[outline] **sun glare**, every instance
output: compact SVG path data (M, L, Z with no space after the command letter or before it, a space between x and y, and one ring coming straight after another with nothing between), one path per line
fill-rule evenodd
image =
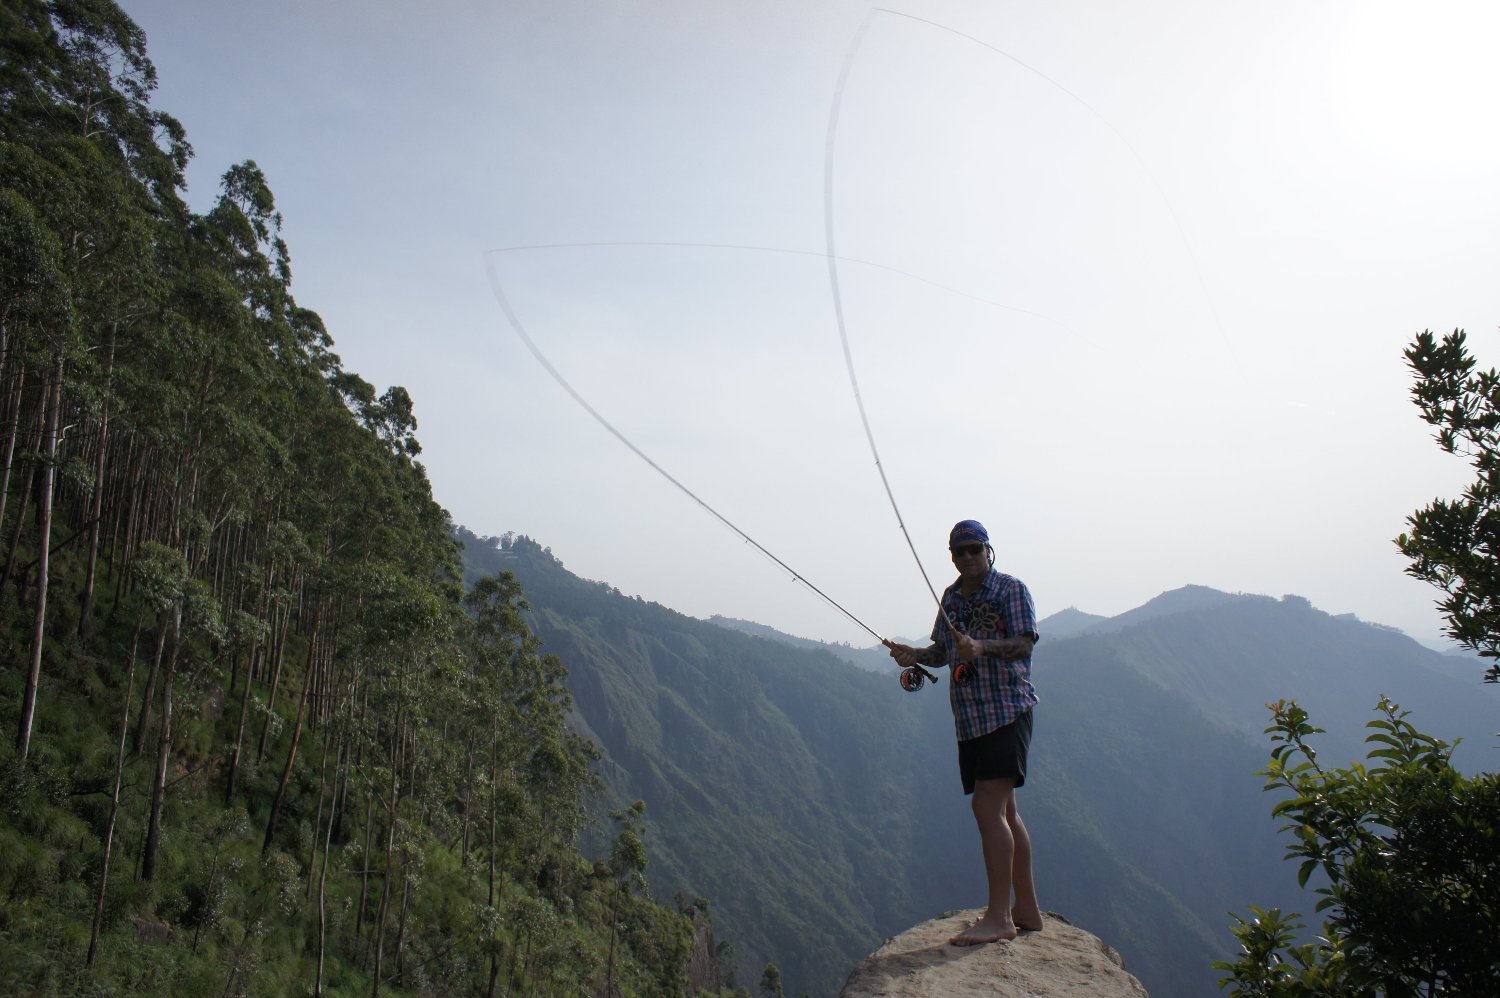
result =
M1500 36L1500 4L1467 2L1419 4L1372 3L1350 4L1330 61L1341 116L1353 139L1370 144L1399 162L1430 162L1435 158L1457 158L1482 162L1500 160L1500 134L1493 126L1494 104L1500 92L1500 64L1493 58L1493 41Z

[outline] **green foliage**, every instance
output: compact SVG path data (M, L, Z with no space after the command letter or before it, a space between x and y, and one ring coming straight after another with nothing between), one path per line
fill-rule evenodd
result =
M1476 371L1476 361L1468 350L1464 330L1455 330L1438 341L1430 331L1422 331L1404 354L1416 378L1411 393L1426 422L1439 428L1435 438L1444 452L1468 457L1476 477L1458 500L1437 499L1408 518L1408 529L1395 542L1410 562L1405 572L1444 591L1440 604L1449 637L1491 662L1483 677L1489 682L1500 682L1500 546L1500 370Z
M759 990L762 998L786 998L782 983L780 969L772 962L766 965L762 973Z
M825 651L789 659L779 645L709 625L569 575L537 543L522 537L483 547L469 534L464 538L471 565L511 571L525 583L535 630L570 665L577 724L611 751L600 770L611 785L610 808L638 830L599 841L597 851L614 856L613 869L629 871L637 838L650 854L649 881L661 894L685 884L712 897L746 972L774 957L789 978L828 994L879 938L870 926L872 910L890 919L905 897L903 848L914 845L911 800L926 784L903 776L898 745L916 737L917 719L895 709L894 686L843 665ZM864 723L881 701L899 736ZM720 957L721 986L734 991L735 957ZM951 723L938 725L945 759L951 751ZM649 815L628 818L637 797L649 801Z
M1299 944L1295 942L1304 927L1295 915L1283 916L1279 908L1263 910L1251 904L1249 921L1236 915L1232 931L1241 947L1241 957L1234 962L1216 962L1214 968L1230 972L1220 987L1232 987L1233 993L1260 998L1311 998L1316 995L1337 998L1368 994L1370 982L1346 957L1337 938L1318 937L1314 942Z
M268 177L250 160L227 168L213 207L199 216L182 201L189 147L179 123L149 105L155 81L142 30L111 0L17 0L0 11L0 486L0 714L16 722L16 749L0 748L0 994L579 993L597 988L608 961L621 996L678 995L693 931L686 916L653 903L641 885L647 858L636 811L613 858L620 875L597 878L578 841L592 811L597 750L568 726L567 670L529 631L521 588L512 577L482 578L465 600L449 523L421 469L414 399L399 385L379 391L342 367L320 318L293 299L289 255Z
M1267 789L1288 794L1272 811L1293 835L1287 858L1300 860L1297 879L1304 887L1316 874L1325 879L1316 910L1330 912L1317 942L1293 946L1299 924L1278 911L1252 908L1253 919L1237 918L1234 932L1243 949L1238 960L1215 965L1229 974L1220 984L1240 994L1290 996L1359 994L1414 995L1421 994L1492 995L1500 985L1500 958L1491 944L1492 928L1500 918L1500 773L1466 778L1450 765L1451 746L1416 729L1396 704L1382 698L1377 719L1369 723L1367 764L1324 768L1308 739L1321 731L1295 701L1272 704L1273 723L1267 730L1275 745L1265 776Z
M1294 701L1272 704L1274 751L1266 771L1267 788L1290 794L1273 811L1295 836L1287 858L1299 859L1297 882L1304 887L1316 874L1325 880L1316 910L1331 913L1317 942L1293 946L1297 924L1273 908L1233 927L1242 949L1238 960L1215 965L1230 974L1220 984L1250 995L1434 994L1489 995L1500 991L1500 963L1490 938L1500 916L1500 773L1466 778L1451 764L1452 747L1417 730L1395 704L1382 696L1367 742L1367 766L1323 767L1308 739L1320 730ZM1449 636L1491 662L1484 679L1500 683L1500 442L1500 371L1478 372L1461 329L1439 339L1423 330L1404 354L1415 376L1412 397L1445 453L1467 456L1477 476L1459 500L1438 500L1408 517L1409 530L1395 540L1410 562L1405 572L1444 591L1441 607Z

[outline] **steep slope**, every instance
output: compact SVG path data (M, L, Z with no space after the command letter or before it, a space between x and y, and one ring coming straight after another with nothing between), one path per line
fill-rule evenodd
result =
M810 651L724 629L574 577L536 545L522 538L505 551L466 537L471 572L508 570L521 579L534 610L532 622L544 645L569 667L579 728L602 746L602 770L617 800L646 799L653 864L648 874L658 895L684 890L712 901L716 925L737 945L746 979L772 960L781 967L790 994L832 995L851 967L885 937L957 905L983 903L983 889L972 819L957 783L951 719L944 686L915 696L901 692L891 671L879 676L854 667L827 651ZM1094 908L1093 925L1127 935L1155 955L1155 976L1191 994L1197 969L1218 955L1216 932L1128 862L1090 817L1079 811L1060 777L1057 801L1039 794L1030 805L1049 867L1048 903L1076 912ZM1131 954L1133 967L1150 959Z
M524 583L544 645L568 665L580 725L604 748L611 791L621 799L644 798L651 830L652 882L659 893L684 889L712 900L720 929L740 947L747 972L776 960L791 988L829 994L885 926L913 920L906 862L920 850L909 816L923 812L922 783L908 778L900 747L923 742L918 716L881 710L895 684L859 671L826 651L807 652L721 628L574 578L537 548L521 540L508 566ZM878 727L864 720L885 713Z

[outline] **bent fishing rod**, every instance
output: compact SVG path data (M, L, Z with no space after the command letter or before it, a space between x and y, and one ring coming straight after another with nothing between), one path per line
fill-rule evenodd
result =
M582 396L550 361L527 331L504 291L494 260L500 250L485 253L486 269L494 296L512 329L528 350L554 381L598 423L633 453L695 503L746 542L875 638L882 646L891 647L892 643L761 544L668 472L610 422ZM920 688L923 677L935 684L939 679L935 674L918 665L909 668L902 673L903 688L913 691L906 677L908 673L915 673L916 688Z
M825 256L835 320L841 342L850 385L874 463L903 537L950 633L959 633L936 591L908 531L876 445L854 365L845 316L838 266L842 258L836 250L834 200L834 166L839 122L847 83L869 28L880 15L902 18L960 37L1014 63L1067 96L1099 120L1129 151L1167 208L1191 260L1201 289L1205 286L1186 233L1171 202L1135 147L1101 112L1067 87L1014 55L965 32L914 14L873 5L853 35L841 66L829 112L824 153L824 188ZM970 662L954 662L952 680L961 685L973 677ZM902 686L910 691L921 688L921 676L909 670L901 676ZM1224 330L1210 299L1209 306L1222 337Z
M830 109L824 154L824 192L825 247L832 304L850 385L873 460L899 528L923 579L950 633L960 634L927 573L906 526L881 459L864 403L852 356L839 279L838 256L835 245L834 192L834 155L845 86L866 32L877 14L887 11L874 7L860 25L847 52L839 75ZM936 683L936 678L917 663L904 669L900 677L901 687L910 693L921 690L924 676ZM972 677L972 667L967 662L955 662L951 670L954 682L965 686Z

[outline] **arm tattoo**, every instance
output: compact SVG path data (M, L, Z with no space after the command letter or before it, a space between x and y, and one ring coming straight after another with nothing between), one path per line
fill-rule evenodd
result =
M979 642L985 655L998 658L1004 661L1018 661L1029 657L1035 644L1035 639L1028 634L1014 637L994 639L984 639Z

